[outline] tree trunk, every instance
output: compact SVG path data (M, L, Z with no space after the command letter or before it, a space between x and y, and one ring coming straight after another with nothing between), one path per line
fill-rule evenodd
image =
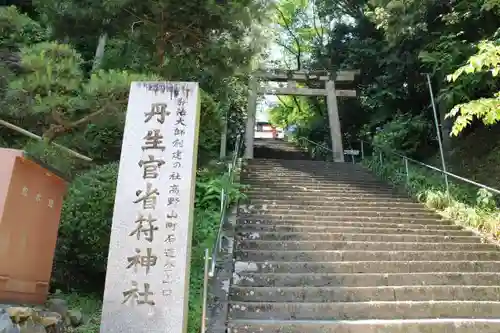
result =
M97 71L100 67L101 66L105 51L105 48L108 36L107 33L102 33L99 38L98 44L97 46L95 55L92 68L92 72Z

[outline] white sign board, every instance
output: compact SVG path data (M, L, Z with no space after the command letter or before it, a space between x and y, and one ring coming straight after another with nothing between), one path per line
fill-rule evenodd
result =
M191 234L192 228L197 155L198 129L200 101L198 84L191 82L132 82L130 90L116 192L100 333L186 333L188 296Z
M351 150L344 150L344 154L347 155L351 155L355 156L359 155L359 150L355 150L349 149Z

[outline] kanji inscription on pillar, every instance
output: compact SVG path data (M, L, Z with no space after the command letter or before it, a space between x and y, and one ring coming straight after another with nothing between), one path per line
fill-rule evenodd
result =
M199 114L199 88L196 82L133 82L131 86L126 117L115 199L100 333L186 333L191 239L193 217Z

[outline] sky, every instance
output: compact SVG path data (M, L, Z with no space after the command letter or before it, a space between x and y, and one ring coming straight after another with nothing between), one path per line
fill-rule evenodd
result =
M256 121L265 122L269 121L269 116L268 111L270 107L274 104L279 102L276 96L272 95L265 95L264 100L257 104ZM282 48L273 41L269 46L269 61L271 62L277 61L281 62L283 57Z

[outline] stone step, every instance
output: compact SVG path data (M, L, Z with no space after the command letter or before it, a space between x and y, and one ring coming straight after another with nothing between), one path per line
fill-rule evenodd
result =
M349 174L314 175L309 174L297 175L293 176L286 173L279 173L274 173L262 175L248 174L242 174L240 178L243 181L248 183L263 184L271 183L272 184L278 184L282 183L287 184L298 184L296 183L311 185L333 184L340 183L379 186L389 186L391 185L372 176L360 174L357 176L353 176Z
M280 169L287 170L295 172L324 172L322 173L331 172L349 172L353 173L358 172L362 172L366 174L370 174L369 170L360 165L354 165L351 163L347 165L338 165L333 168L331 164L309 163L312 161L305 161L305 163L287 163L283 164L275 163L267 163L263 161L259 163L248 163L243 166L259 174L261 170L276 169Z
M316 160L304 160L300 159L294 160L270 159L265 159L255 158L255 159L246 161L247 166L264 167L276 167L293 168L295 169L300 166L305 167L308 169L314 169L337 170L366 170L362 165L343 162L336 162Z
M333 179L321 181L303 181L299 180L291 181L283 179L255 180L251 180L247 178L241 178L242 182L246 185L257 188L261 187L282 188L289 188L300 187L321 189L324 188L328 188L349 187L361 189L377 189L392 188L389 184L378 182L362 180L346 179L341 180L339 179Z
M267 177L271 174L266 172L276 172L286 177L288 174L299 175L309 175L324 176L340 174L341 175L361 175L378 179L368 169L362 168L357 168L351 164L345 168L318 167L303 165L267 165L264 163L261 165L244 165L243 168L244 174L253 177Z
M241 233L279 232L293 232L316 233L320 232L336 234L370 234L393 235L407 235L458 236L471 236L475 234L468 230L444 230L428 228L385 228L375 227L371 228L365 227L351 227L327 226L321 225L317 226L312 224L304 225L288 225L284 224L268 225L263 224L259 225L253 224L255 225L237 225L236 230Z
M266 172L266 177L260 177L250 176L246 173L241 174L240 180L244 183L254 186L261 185L274 185L285 184L288 186L294 186L298 185L307 186L319 186L338 185L364 187L391 187L392 185L386 182L381 181L373 176L350 174L331 174L327 175L311 174L292 174L286 173L269 171L271 172Z
M246 194L249 199L247 200L273 200L277 201L296 200L304 200L308 201L312 200L316 201L321 199L323 202L346 201L371 202L371 201L404 202L411 202L411 198L393 194L382 195L370 194L355 194L355 195L343 193L328 194L319 194L315 192L300 193L299 195L291 193L271 192L266 193L247 191Z
M229 333L335 333L500 333L500 320L496 319L430 319L406 320L358 320L354 321L340 320L306 321L296 320L253 320L243 319L229 321Z
M355 175L369 177L372 179L380 181L376 176L366 169L357 169L352 167L352 165L347 168L312 168L305 166L272 166L266 165L256 166L248 165L243 167L243 175L255 178L264 178L276 175L283 177L287 177L290 175L308 176L313 175L317 177L326 177L330 175Z
M325 216L310 214L306 215L286 214L245 214L239 213L237 217L239 219L256 220L272 220L277 224L283 221L303 221L306 223L304 224L323 221L324 222L358 221L363 222L378 222L380 221L398 223L411 223L424 224L433 221L443 221L431 215L433 217L423 217L419 213L418 216L410 215L393 215L389 214L383 215L356 212L361 215L352 214L348 212L344 214Z
M295 319L304 320L330 320L335 319L339 320L388 319L414 319L437 318L486 318L497 319L500 312L500 302L486 301L449 301L389 302L375 301L373 302L350 302L328 303L275 303L253 302L231 302L228 315L230 319L264 319L291 320Z
M366 193L369 194L394 194L394 189L387 187L356 187L349 185L341 185L343 184L336 185L316 187L312 186L303 186L299 185L291 186L276 186L265 184L250 186L249 190L245 190L245 193L250 193L261 192L282 191L285 193L300 194L313 192L320 193L332 193L347 192L351 194L361 193L360 194Z
M308 216L312 215L316 217L322 216L327 217L364 216L372 217L371 216L403 217L430 218L435 219L439 216L435 213L424 209L416 210L393 210L367 207L369 208L358 209L345 207L346 208L333 208L311 209L312 210L304 209L285 209L287 208L280 209L271 207L264 211L258 209L238 207L238 213L246 215L262 215L281 216L285 218L289 215L298 216Z
M391 184L383 181L373 176L362 173L334 173L327 175L323 174L313 174L291 175L287 172L274 172L261 174L249 173L242 173L240 178L246 182L258 184L264 183L265 184L281 184L279 183L291 184L302 183L312 185L332 184L341 183L375 186L391 186Z
M303 185L303 186L318 187L338 186L371 187L373 188L382 187L390 188L394 186L370 175L345 173L345 174L340 173L324 175L312 174L290 174L277 171L272 171L270 172L266 172L265 176L253 176L245 173L241 174L240 180L246 184L253 186L265 185L289 187Z
M326 251L333 250L356 251L494 251L498 249L494 244L469 243L455 243L451 242L443 243L428 243L388 242L372 242L350 241L287 241L239 240L236 246L238 250L243 251L249 250L282 251Z
M388 302L405 301L500 301L500 286L393 286L371 287L283 287L279 288L273 287L232 287L230 291L230 300L233 302L266 302L270 303L291 302L372 302L383 301Z
M342 227L369 228L395 228L428 229L451 230L462 230L461 226L449 224L444 221L439 220L431 221L418 221L421 223L397 223L393 221L382 221L373 222L353 221L355 222L347 221L335 221L337 222L321 221L291 220L290 221L282 220L278 223L285 225L312 225L319 226ZM277 222L273 220L265 220L238 218L236 223L239 225L275 225Z
M315 189L304 190L295 188L274 188L267 187L263 188L248 188L241 192L251 199L255 198L272 199L278 200L291 198L310 199L316 197L317 199L332 200L340 201L344 198L348 200L369 199L383 200L398 197L406 199L406 201L410 201L409 197L406 197L390 189L376 190L358 190L347 187L327 190L323 189L319 190Z
M326 286L335 287L350 287L391 286L403 286L420 285L424 286L431 285L500 285L500 273L496 272L431 272L389 273L335 273L331 274L327 273L298 273L294 274L290 273L233 273L233 286L272 287L298 287L302 286L313 287L322 287Z
M403 273L446 272L500 272L500 261L353 261L331 262L259 262L253 262L235 261L235 272L239 274L256 273L280 273L299 274L316 273L320 274L335 273L341 274L356 273Z
M318 166L298 165L300 164L292 165L267 165L264 164L260 165L248 165L244 166L244 171L250 175L256 174L266 176L274 172L283 175L291 174L294 175L299 174L306 175L308 174L320 176L340 174L347 175L361 175L374 177L375 176L365 169L353 168L352 164L346 167L335 168Z
M273 204L247 204L243 203L238 206L239 209L251 211L283 210L304 211L350 211L355 210L379 212L383 212L406 211L414 213L423 213L436 215L436 213L426 208L423 205L403 206L397 204L393 205L381 202L377 204L368 205L363 202L360 204L356 203L351 205L339 204L335 201L331 202L325 201L323 205L308 205L290 204L286 205L277 203Z
M359 172L370 173L367 169L360 165L349 163L332 165L332 163L319 161L310 161L305 160L291 161L287 160L286 163L270 163L262 160L257 162L249 163L244 167L253 170L259 173L264 170L268 170L277 169L287 170L297 172L341 172Z
M253 200L252 202L242 203L238 207L248 209L283 209L306 210L344 210L348 209L373 210L403 210L415 212L428 211L423 204L418 203L392 202L394 203L382 202L364 201L360 202L356 201L342 202L325 200L321 203L318 201L300 202L298 198L297 201L292 201L286 202L274 200L261 201Z
M236 236L239 239L279 240L282 241L307 240L317 240L321 241L325 240L336 241L355 241L378 242L447 242L470 243L482 243L483 239L477 236L454 236L437 235L433 233L425 235L405 234L401 233L389 234L383 234L377 233L373 234L365 233L341 233L319 232L308 232L304 231L294 232L287 231L275 232L263 231L241 232L241 228Z
M304 199L301 197L296 197L293 199L247 199L246 202L242 201L245 205L268 206L273 206L280 207L284 206L299 207L308 207L312 206L319 207L330 206L341 207L390 207L395 209L424 208L423 204L402 199L384 200L345 200L341 201L337 200L336 201L326 200L312 200Z
M466 252L458 251L378 251L343 250L315 251L298 250L294 251L278 250L238 250L235 254L235 259L242 261L339 261L410 261L414 260L423 261L427 260L432 261L451 261L470 260L475 261L496 260L500 260L500 251L470 251Z

